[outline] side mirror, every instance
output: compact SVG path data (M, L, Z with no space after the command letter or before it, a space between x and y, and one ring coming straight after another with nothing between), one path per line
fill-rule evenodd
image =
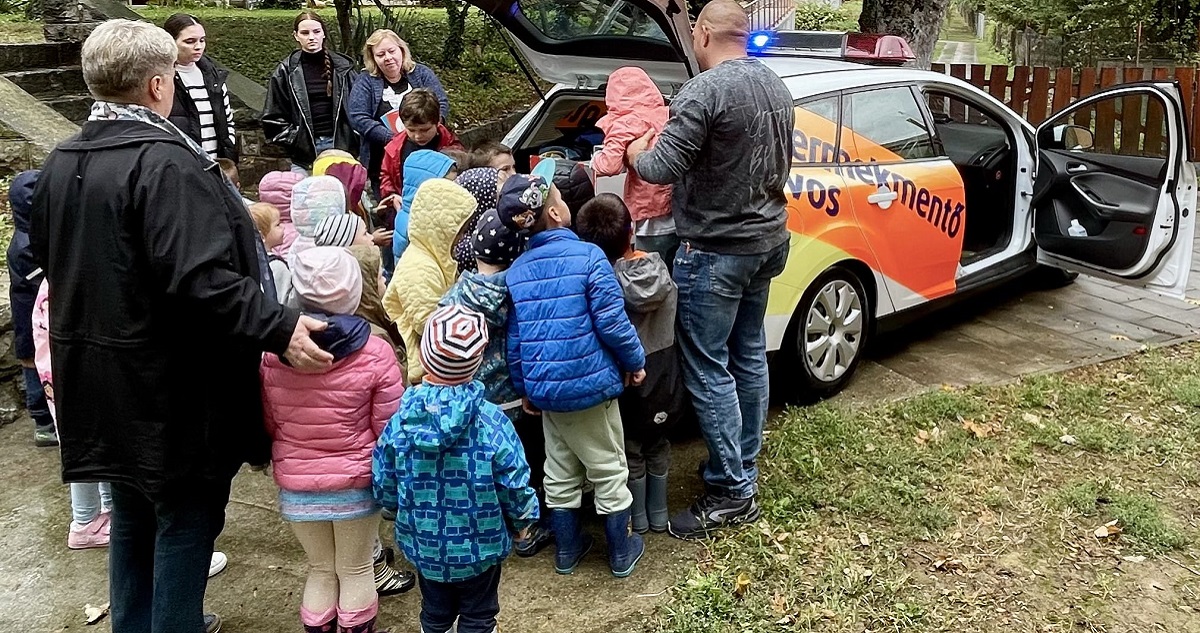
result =
M1054 135L1056 143L1059 147L1069 151L1086 150L1092 149L1094 145L1094 134L1090 129L1082 126L1074 125L1063 125L1054 127Z

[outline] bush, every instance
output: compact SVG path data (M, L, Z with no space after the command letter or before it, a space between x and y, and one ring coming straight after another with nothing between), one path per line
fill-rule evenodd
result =
M808 31L858 31L857 16L850 11L851 7L847 6L837 9L821 2L798 2L796 9L796 29Z

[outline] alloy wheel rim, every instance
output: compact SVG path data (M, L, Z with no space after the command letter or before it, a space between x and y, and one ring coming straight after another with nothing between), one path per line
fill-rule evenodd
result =
M816 295L806 314L801 353L811 374L817 379L824 382L832 382L842 377L854 362L861 348L864 319L862 300L856 288L845 280L838 279L828 282Z

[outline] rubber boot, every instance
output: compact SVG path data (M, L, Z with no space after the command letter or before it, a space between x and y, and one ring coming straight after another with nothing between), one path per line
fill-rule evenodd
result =
M651 473L647 475L646 494L646 505L649 528L652 532L661 533L667 530L669 521L668 500L667 474L657 475Z
M304 625L304 629L305 633L333 633L339 630L336 617L326 624L316 626L310 625Z
M631 516L633 531L639 534L645 534L650 528L647 516L647 478L644 476L637 479L630 479L627 485L632 495Z
M555 566L555 571L560 574L569 574L573 573L581 560L590 550L593 544L592 536L582 532L578 515L579 511L575 509L554 508L551 512L552 529L554 533L556 543Z
M357 626L349 627L338 625L337 628L337 633L387 633L387 631L377 628L377 618L371 618L370 620Z
M644 544L641 536L630 531L630 511L627 510L605 516L605 529L609 552L610 569L615 577L624 578L632 574L637 563L644 553Z

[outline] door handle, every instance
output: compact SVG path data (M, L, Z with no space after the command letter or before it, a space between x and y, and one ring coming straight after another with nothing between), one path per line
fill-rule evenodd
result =
M898 193L881 184L876 192L867 196L867 202L878 206L882 209L888 209L895 200L899 197Z
M1086 165L1079 163L1068 163L1066 169L1066 173L1079 173L1086 172L1088 168Z

